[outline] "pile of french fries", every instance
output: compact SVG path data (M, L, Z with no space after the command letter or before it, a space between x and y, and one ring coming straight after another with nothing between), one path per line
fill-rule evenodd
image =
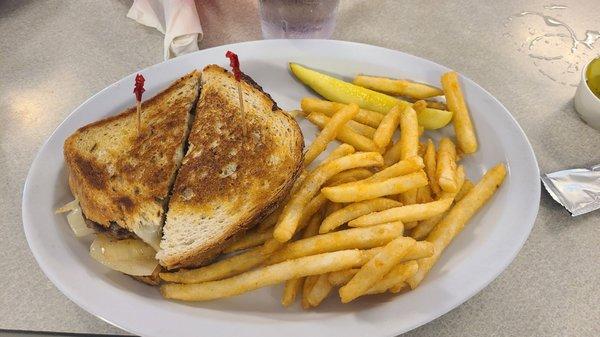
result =
M506 169L503 163L494 166L475 184L466 177L459 159L477 150L477 138L456 74L450 71L441 77L442 89L409 81L357 75L354 84L390 94L414 98L414 104L404 101L386 114L362 109L357 105L304 98L301 103L302 115L322 130L305 153L303 171L295 183L285 203L252 231L226 249L224 253L233 253L210 265L195 269L161 273L161 293L167 298L188 301L205 301L237 295L265 286L285 283L281 303L289 307L300 295L302 308L316 307L337 289L342 302L346 303L365 295L385 293L400 293L417 287L435 264L444 250L470 219L491 197L505 178ZM450 110L457 142L445 137L436 146L430 138L421 142L423 129L418 125L417 111L429 105ZM335 139L342 143L318 164L311 165ZM422 99L444 95L446 103L428 103ZM399 128L400 138L394 143L393 136Z

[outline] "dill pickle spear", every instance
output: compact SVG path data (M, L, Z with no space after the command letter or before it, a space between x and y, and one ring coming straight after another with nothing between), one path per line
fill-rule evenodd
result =
M379 112L385 114L394 106L399 105L403 108L410 105L411 103L385 94L361 87L307 68L295 63L289 63L290 69L296 78L328 100L348 104L355 103L362 108ZM419 124L427 129L438 129L448 124L452 120L452 115L451 111L432 109L423 109L423 112L418 114Z

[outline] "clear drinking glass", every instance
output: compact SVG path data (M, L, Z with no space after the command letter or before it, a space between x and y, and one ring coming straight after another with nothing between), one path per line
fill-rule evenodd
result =
M262 34L265 39L288 38L319 38L326 39L331 37L335 26L335 19L338 6L340 0L259 0L259 8L261 20Z

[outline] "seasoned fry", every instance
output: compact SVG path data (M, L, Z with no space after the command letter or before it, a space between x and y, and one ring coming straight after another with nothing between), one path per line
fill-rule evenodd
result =
M287 260L294 259L299 257L323 253L348 249L364 249L378 247L386 244L397 237L402 235L403 231L403 226L401 222L393 222L376 226L361 228L355 228L343 230L315 236L292 242L286 245L278 251L274 253L265 261L265 265L274 264Z
M458 81L458 77L456 72L448 72L441 77L441 81L449 110L453 113L453 118L452 120L456 134L458 147L465 153L468 154L476 152L478 145L476 136L468 109L466 105L460 85Z
M418 240L424 239L439 222L444 218L448 211L449 210L420 222L417 226L412 229L410 236ZM460 188L459 192L463 190L465 179L465 173L464 168L462 165L457 168L457 183ZM454 201L461 200L456 198L459 194L455 193L442 191L440 196L440 200L449 199L454 199Z
M160 273L159 275L161 279L168 282L187 283L198 283L222 279L245 272L258 265L267 259L269 255L281 247L282 244L275 240L271 239L262 246L253 249L247 252L230 257L201 268L186 270L181 270L176 272Z
M442 95L444 91L426 84L411 81L364 75L359 75L354 78L353 83L360 86L377 91L394 95L405 96L422 99L423 98L428 98Z
M328 279L330 283L334 286L341 286L345 284L350 281L351 278L361 269L355 268L354 269L350 269L333 272L329 273L328 275Z
M373 138L375 134L376 130L376 129L367 125L360 123L357 122L353 120L351 120L347 122L346 126L347 126L352 130L359 134L368 138Z
M424 163L425 167L425 171L427 174L429 181L429 185L432 191L436 196L440 195L441 191L440 187L438 183L436 169L437 171L436 158L436 151L435 146L432 140L428 138L425 154L423 158Z
M400 263L392 268L393 269L378 282L369 289L365 294L375 294L382 293L388 290L395 293L407 285L404 281L416 273L418 269L418 265L416 261L412 260L411 261ZM357 274L360 269L356 268L334 272L328 274L328 281L334 286L341 286L347 283Z
M243 237L229 246L223 250L223 253L230 253L249 248L255 247L261 245L269 239L273 237L272 231L261 232L257 231L253 231L249 233L246 233Z
M286 281L284 288L284 292L282 296L282 302L290 300L293 302L299 290L302 289L302 304L303 308L308 309L310 305L307 300L307 296L315 281L316 276L310 276L306 278L297 278ZM305 239L316 235L322 218L320 212L316 212L310 219L301 236Z
M281 242L289 241L295 232L302 215L302 210L309 200L314 197L325 182L339 172L350 169L360 167L379 166L383 164L383 159L379 153L372 152L368 153L357 153L342 157L325 164L319 166L309 174L297 192L293 195L288 203L285 207L275 227L274 233L274 237Z
M356 227L364 227L394 221L401 221L405 223L407 222L423 220L427 219L442 213L448 209L452 203L452 198L448 198L424 204L417 204L401 206L378 212L371 213L360 217L349 222L347 226Z
M406 254L411 246L415 245L415 240L407 237L398 237L390 242L376 255L361 267L360 271L345 285L338 290L343 303L346 303L362 295L372 287L375 283L379 281L396 265L397 265Z
M433 198L431 193L431 189L429 185L425 186L424 186L417 189L416 202L417 203L425 203L432 202Z
M390 208L402 205L397 201L385 198L377 198L369 200L355 203L353 203L329 215L323 220L319 229L319 233L322 234L327 233L337 228L345 223L358 217L367 214L378 211L381 211Z
M344 184L332 187L326 187L321 190L324 195L330 200L336 202L355 202L372 199L389 195L397 194L426 185L427 181L425 173L422 171L388 179L380 181L361 181Z
M317 112L331 117L336 112L346 106L346 104L317 99L315 98L306 97L301 100L301 106L302 110L310 113ZM354 116L354 120L358 122L372 127L377 128L384 115L378 112L364 109L360 109L358 113Z
M285 307L287 307L294 303L298 293L302 288L304 282L304 278L297 278L286 281L285 284L284 289L281 300L281 304Z
M475 186L460 200L436 226L428 236L426 240L435 246L434 255L428 258L418 260L419 268L416 274L409 278L407 282L412 289L416 288L437 261L440 255L457 234L463 229L465 225L476 212L491 198L503 181L506 175L506 168L502 163L491 168Z
M304 166L307 166L323 152L331 141L335 139L341 127L342 127L358 113L359 107L355 104L350 104L342 109L341 109L334 114L306 151L304 157Z
M302 291L302 299L301 304L303 309L309 309L311 306L308 300L308 296L314 285L318 279L320 275L312 275L304 278L304 281Z
M415 156L410 158L400 161L372 175L372 177L366 179L365 181L382 181L391 178L400 176L419 171L424 165L423 160L419 156Z
M396 142L384 152L384 159L385 167L388 167L398 162L401 158L401 148L402 144L400 140Z
M321 274L310 290L307 296L307 300L311 307L315 307L319 305L330 293L333 288L331 284L328 279L328 274Z
M410 289L410 287L406 282L402 282L390 288L389 291L394 294L401 292L401 291ZM418 268L417 269L418 271Z
M362 180L370 177L374 174L367 169L363 168L356 168L341 172L332 177L331 179L326 182L326 186L333 186L348 182Z
M400 115L401 113L400 106L395 106L385 116L379 125L372 137L375 144L380 148L384 148L391 142L394 132L397 128L400 122Z
M418 268L418 263L413 260L408 262L400 263L395 266L379 281L374 284L365 294L376 294L383 293L392 288L400 284L405 284L405 280L412 276L417 272Z
M474 185L470 180L466 179L462 185L462 186L459 191L456 195L455 197L455 201L459 201L464 198L464 197L474 186Z
M458 188L456 180L456 152L454 143L448 138L445 137L441 139L436 160L437 160L436 178L441 189L447 192L457 192Z
M336 138L341 142L349 144L355 148L361 151L370 151L368 152L378 151L379 149L371 139L364 136L356 132L350 128L346 125L343 125L338 131ZM322 129L330 122L330 118L323 114L314 112L305 117L310 121Z
M329 202L326 207L324 212L325 216L328 216L333 213L343 208L343 204L339 203L331 202Z
M400 264L412 261L413 262L424 257L429 257L433 255L434 249L432 244L426 241L417 241L408 251L406 255L401 259ZM349 282L360 269L356 268L329 273L328 279L333 286L341 286ZM407 284L401 284L398 282L397 286L391 287L389 291L397 292ZM412 275L408 275L404 280L405 280Z
M327 164L328 163L336 159L352 154L356 152L355 148L348 144L344 143L334 149L320 164L321 165Z
M344 250L299 258L260 268L226 279L195 284L166 284L161 286L161 294L166 298L187 301L205 301L237 295L266 286L276 284L291 279L313 275L317 275L360 266L367 262L371 256L370 251L352 250Z
M414 109L410 106L402 111L400 119L400 159L407 159L414 156L418 156L419 139L419 135L417 115Z

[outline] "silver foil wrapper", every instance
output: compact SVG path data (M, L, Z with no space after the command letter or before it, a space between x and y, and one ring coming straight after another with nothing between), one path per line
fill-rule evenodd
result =
M587 169L572 169L544 174L541 178L546 189L552 197L555 200L562 205L574 216L576 216L600 209L600 164Z

